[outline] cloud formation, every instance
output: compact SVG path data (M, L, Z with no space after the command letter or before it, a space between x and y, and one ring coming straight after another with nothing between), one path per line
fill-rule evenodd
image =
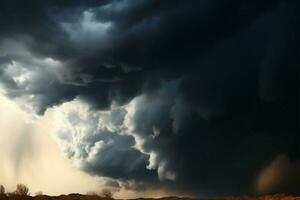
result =
M277 156L283 154L292 160L300 160L298 118L298 94L299 20L296 2L276 1L225 1L221 0L184 2L180 1L121 0L101 1L34 1L27 2L1 2L0 25L4 31L0 32L0 80L6 95L20 104L23 108L41 115L49 108L55 107L64 123L58 122L57 137L65 153L77 166L90 174L109 177L119 181L123 186L138 189L161 186L167 186L187 194L202 195L252 194L257 192L253 185L261 169L265 167ZM300 193L296 188L288 192Z
M275 192L279 193L281 191L291 192L296 191L298 186L299 186L300 174L300 165L299 161L297 162L293 162L289 161L285 155L279 155L265 168L262 170L260 176L258 177L257 186L259 191L263 193L266 192Z

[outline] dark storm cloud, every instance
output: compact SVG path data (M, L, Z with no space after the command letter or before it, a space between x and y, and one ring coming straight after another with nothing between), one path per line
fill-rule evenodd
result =
M116 179L107 183L107 186L117 188L113 182L121 181L122 184L138 187L145 182L152 184L157 181L157 175L155 170L149 170L145 167L149 164L149 155L145 154L134 148L135 144L135 140L133 136L124 134L122 126L124 122L124 119L127 114L126 110L122 108L113 109L108 112L95 112L87 110L80 112L76 109L76 105L73 105L70 110L66 110L67 116L66 115L67 121L62 126L57 133L57 136L65 154L77 164L79 168L93 175Z
M95 2L85 5L64 1L66 3L33 1L29 4L25 3L19 4L13 1L4 4L2 13L3 39L12 38L18 42L23 43L32 54L41 58L49 58L57 59L64 63L67 72L59 83L54 77L53 84L59 86L66 96L51 94L49 99L40 98L42 102L38 103L40 114L48 107L58 104L65 100L69 100L79 95L93 103L100 108L108 108L111 101L115 101L120 104L126 103L146 88L151 88L158 84L160 79L172 78L180 76L189 68L194 68L198 66L199 59L204 51L210 48L216 42L226 36L231 36L243 27L251 23L260 12L269 9L272 5L262 5L256 2L252 3L245 1L236 5L232 2L195 2L186 4L179 1L165 1L161 3L146 1L101 1L98 6ZM76 84L89 84L84 88L88 93L81 92L83 87L71 87L60 83L61 81ZM99 29L94 31L86 27L88 22L99 24ZM241 14L243 6L247 8L248 15ZM22 59L18 55L6 55L14 59ZM93 16L87 23L85 17L89 14ZM94 92L96 87L102 90L101 94ZM101 23L107 23L108 27L101 27ZM119 82L112 84L107 84L101 82ZM96 80L101 81L100 83L89 83ZM149 77L156 77L156 82ZM42 89L40 93L48 93ZM4 18L11 18L9 22ZM24 20L20 24L19 19ZM97 101L100 97L103 101ZM236 17L238 21L233 21Z
M10 59L6 57L2 57L1 55L0 60L0 75L1 79L0 79L2 84L7 88L15 88L16 86L15 82L10 78L12 77L7 76L6 72L5 74L5 69L6 69L8 65L12 63Z
M98 138L91 138L90 142L96 141L99 143L93 144L89 144L95 148L91 151L97 151L94 155L88 154L91 156L88 160L83 167L84 170L89 172L93 174L105 176L113 178L134 179L147 179L147 176L151 178L151 173L153 173L152 177L156 177L154 173L146 169L148 158L146 155L142 154L137 150L131 148L134 143L134 138L129 136L121 136L117 134L109 133L110 132L104 133L102 131Z
M91 112L110 110L111 115L97 114L88 120L72 116L68 119L72 125L88 127L84 138L74 130L59 133L67 155L81 164L81 168L91 174L115 178L123 181L134 180L142 183L134 187L140 189L142 185L166 185L174 189L197 195L215 195L255 193L256 176L278 155L286 155L292 163L300 160L298 119L299 61L299 18L296 1L237 1L233 0L189 1L112 0L106 1L60 1L1 2L0 24L2 28L0 42L1 63L0 78L7 95L13 98L22 98L30 103L40 115L48 108L77 98L89 104ZM99 125L99 119L104 119L105 128L95 131ZM123 106L119 112L112 111L111 106ZM300 193L296 188L288 192Z

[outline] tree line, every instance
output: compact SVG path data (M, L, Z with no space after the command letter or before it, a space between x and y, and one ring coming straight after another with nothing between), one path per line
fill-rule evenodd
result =
M0 185L0 197L4 195L11 196L30 196L29 189L26 185L22 184L17 184L15 191L11 192L6 192L5 187L2 185ZM109 189L106 188L102 190L101 193L97 193L93 192L88 193L87 195L91 195L94 196L94 195L103 197L107 199L112 199L112 191ZM43 195L43 193L42 192L38 192L34 195L36 196Z
M16 189L16 190L12 192L6 193L5 188L3 185L0 185L0 195L9 195L7 196L14 195L27 196L31 193L29 193L29 189L26 185L22 184L17 184Z

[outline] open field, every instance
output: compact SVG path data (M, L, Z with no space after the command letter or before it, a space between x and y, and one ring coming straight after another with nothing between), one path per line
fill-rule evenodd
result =
M88 195L74 194L70 194L68 195L53 196L41 195L36 196L14 195L0 195L0 200L110 200L110 198L101 197L96 195ZM279 194L281 195L272 195L253 197L246 196L236 197L223 197L196 199L180 197L167 197L155 199L150 198L146 198L130 199L131 200L300 200L300 196L284 195Z

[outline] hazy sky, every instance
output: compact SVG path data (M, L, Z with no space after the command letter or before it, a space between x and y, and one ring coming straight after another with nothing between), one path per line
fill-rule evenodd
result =
M40 119L33 120L19 109L16 105L0 95L0 103L1 111L0 116L1 120L0 124L1 134L0 140L1 148L0 157L1 161L0 172L0 179L2 184L5 185L8 191L13 191L17 183L23 183L29 186L32 193L39 191L43 191L52 194L68 193L77 191L85 193L88 191L95 191L100 190L100 181L77 170L72 166L71 162L62 156L62 152L59 150L58 146L51 137L51 133L52 125L51 126L52 117L50 113Z
M52 123L56 122L55 115L58 111L54 109L49 110L44 116L38 117L27 113L22 110L14 103L1 94L0 97L0 119L1 117L0 126L1 131L0 144L1 147L0 156L1 163L0 168L0 176L1 184L5 185L7 191L13 191L18 183L25 183L30 189L31 194L41 191L50 195L56 195L72 193L81 193L85 194L91 192L100 192L104 188L111 188L106 186L107 179L91 176L78 170L63 154L55 140L55 125ZM115 198L132 198L142 196L158 197L176 193L162 188L154 190L149 190L142 193L130 190L116 190L112 188Z
M0 183L12 190L15 184L21 182L30 186L31 190L52 194L75 192L99 191L103 188L111 188L117 197L154 196L170 195L209 196L279 193L299 193L300 176L299 163L300 159L299 108L299 16L298 12L299 2L280 0L263 1L255 0L222 0L200 1L166 0L162 1L146 0L43 0L33 0L27 1L12 0L0 2L0 83L1 87L0 106Z

